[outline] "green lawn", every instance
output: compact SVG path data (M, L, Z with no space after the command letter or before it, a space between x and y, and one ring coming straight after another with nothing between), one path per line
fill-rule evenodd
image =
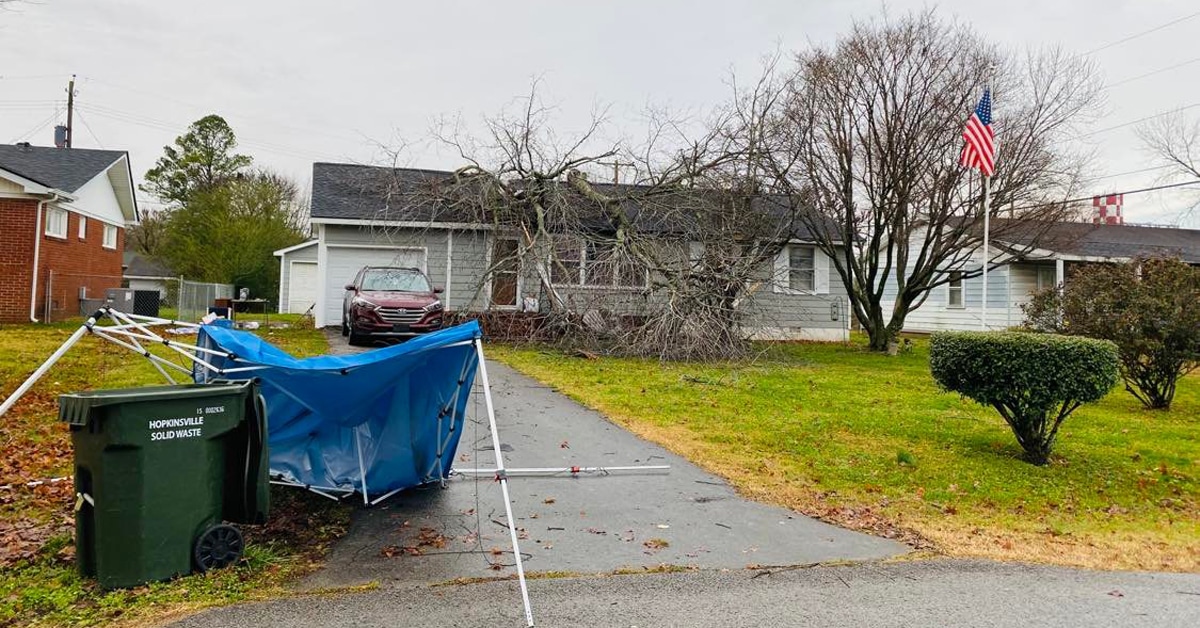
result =
M144 358L96 338L85 337L0 423L0 440L4 454L0 459L0 625L91 625L119 619L137 621L194 608L287 594L286 583L311 570L332 541L346 529L350 509L308 493L292 490L272 490L272 517L266 526L245 526L249 544L244 562L234 568L126 590L103 592L77 574L73 560L72 489L70 481L28 488L27 481L70 475L71 455L68 431L57 419L57 395L66 392L164 383L162 377ZM50 325L0 325L0 396L5 396L77 328L79 322ZM298 355L324 353L328 346L321 332L299 325L289 328L260 332L278 346ZM170 355L160 346L155 352Z
M1080 409L1064 423L1051 465L1037 467L1022 461L1014 438L995 411L938 391L929 374L927 342L917 341L912 351L893 358L869 353L860 345L798 344L771 346L754 362L715 365L669 364L637 359L585 359L533 348L493 347L489 354L605 413L613 420L729 479L743 494L850 527L901 538L952 555L1035 561L1102 568L1200 570L1200 375L1180 383L1174 407L1169 413L1144 411L1134 398L1118 388L1098 404Z

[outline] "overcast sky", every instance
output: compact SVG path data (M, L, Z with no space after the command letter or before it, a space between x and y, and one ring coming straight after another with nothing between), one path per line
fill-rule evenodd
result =
M406 166L454 167L452 156L424 142L436 117L461 115L468 121L493 113L528 90L532 76L541 76L543 98L557 107L565 131L585 124L595 104L611 106L612 133L636 133L638 115L650 104L697 111L725 99L729 72L753 73L765 53L830 42L855 20L879 15L885 4L871 0L612 1L591 3L536 1L393 2L282 0L175 2L156 0L29 0L0 9L0 142L24 141L52 146L52 125L62 119L68 76L78 74L75 146L129 150L136 173L144 173L189 122L213 111L226 117L257 164L284 172L306 184L313 160L377 163L383 156L376 143L408 139ZM1103 130L1174 108L1197 105L1188 112L1200 117L1200 15L1091 54L1110 84L1176 65L1182 66L1108 88L1105 114L1090 129L1100 158L1097 175L1116 175L1150 166L1130 126ZM1200 11L1195 0L1010 0L1003 2L944 2L934 6L1005 46L1057 44L1082 54ZM1192 195L1163 192L1127 197L1125 212L1130 221L1173 223ZM1157 184L1160 173L1144 172L1096 180L1092 193L1126 190ZM931 5L925 2L891 1L886 10L895 14ZM1200 216L1193 215L1183 224L1200 228ZM1003 100L996 102L996 116L1003 117Z

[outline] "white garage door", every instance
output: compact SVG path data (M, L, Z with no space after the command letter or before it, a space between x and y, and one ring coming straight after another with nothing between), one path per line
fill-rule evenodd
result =
M317 293L317 262L296 262L290 264L288 287L288 294L287 313L304 313L315 304Z
M344 286L352 282L360 269L365 266L393 266L416 267L426 271L426 253L424 249L413 248L365 247L349 247L329 245L325 273L325 301L324 306L325 316L324 325L340 325L342 316L342 304L345 293Z

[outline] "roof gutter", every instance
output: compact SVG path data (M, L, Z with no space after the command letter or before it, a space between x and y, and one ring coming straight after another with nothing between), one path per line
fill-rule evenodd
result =
M36 315L37 298L40 260L40 244L42 237L42 219L45 206L49 203L58 201L63 198L57 191L50 191L51 197L38 202L35 221L33 259L30 308L29 315L30 321L35 323L40 322Z

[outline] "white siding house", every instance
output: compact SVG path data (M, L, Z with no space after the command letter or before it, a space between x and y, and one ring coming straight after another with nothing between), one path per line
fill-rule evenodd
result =
M997 241L990 254L995 265L988 272L986 313L983 304L983 277L979 275L984 259L981 249L963 264L946 272L964 271L975 276L934 288L921 306L906 317L904 331L983 330L985 316L987 330L999 330L1020 326L1025 318L1022 308L1035 292L1070 281L1070 271L1075 265L1109 262L1124 262L1136 257L1157 255L1176 256L1191 264L1200 264L1200 231L1195 230L1127 225L1059 223L1047 232L1039 233L1037 241ZM888 312L894 305L896 290L893 281L885 288L884 307Z
M364 265L395 265L422 268L434 286L443 288L442 301L448 311L534 310L545 297L528 252L511 272L487 272L494 259L507 259L519 248L516 238L486 225L454 221L428 207L423 220L389 220L388 200L381 199L369 179L383 175L415 178L451 175L431 171L397 170L340 164L318 163L314 164L311 218L316 240L276 252L281 264L280 305L282 311L305 311L308 299L313 301L316 326L333 326L342 323L344 287ZM752 334L765 338L845 341L850 331L845 291L832 273L828 259L810 244L798 239L783 250L774 266L767 264L746 301ZM606 283L589 276L588 250L581 242L578 255L569 256L579 269L555 280L554 290L575 305L597 304L618 315L643 313L658 296L647 289L645 280L612 273Z

